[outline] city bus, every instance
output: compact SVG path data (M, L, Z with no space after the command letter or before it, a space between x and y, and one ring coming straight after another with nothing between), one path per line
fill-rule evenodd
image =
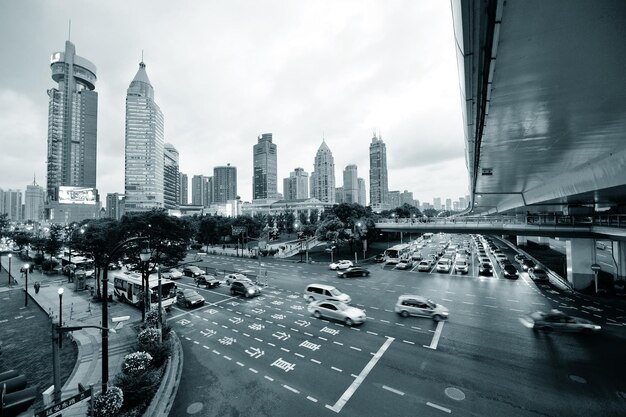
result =
M399 244L401 245L396 245L392 247L385 250L384 254L386 262L390 264L397 264L400 260L404 259L408 259L411 255L412 250L410 244Z
M119 272L113 274L114 293L119 300L139 307L141 305L142 281L141 274L130 272ZM161 305L168 310L176 299L176 286L174 282L168 279L161 278L161 284L162 294L161 301ZM149 276L150 295L150 301L151 305L157 305L159 300L158 291L158 274L153 274Z

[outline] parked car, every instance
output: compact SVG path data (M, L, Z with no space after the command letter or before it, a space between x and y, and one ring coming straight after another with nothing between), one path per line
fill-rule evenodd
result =
M379 263L381 263L385 261L385 257L384 254L378 254L374 256L374 262Z
M365 322L366 318L365 310L351 306L340 301L334 300L320 300L312 303L307 306L308 311L315 317L319 318L323 317L338 320L350 326L354 324L357 324Z
M196 277L203 274L204 272L203 270L198 267L194 265L186 265L183 270L183 274L186 276L192 277Z
M422 272L426 272L430 271L431 267L431 261L429 260L423 260L418 264L417 269L418 271Z
M549 281L549 279L548 275L546 271L540 268L535 267L533 268L529 268L528 270L528 274L531 279L538 281Z
M226 285L230 286L234 280L246 280L252 282L252 281L243 274L237 273L232 273L234 274L229 274L225 275L225 281Z
M339 271L337 271L337 274L339 278L351 277L355 277L359 276L363 277L368 276L370 275L370 271L362 267L354 266L356 267L351 267L347 269Z
M601 330L601 326L582 318L570 316L557 309L553 309L548 313L539 311L522 316L520 320L523 325L536 331L540 330L548 332L553 330L569 332L575 332L592 333Z
M429 317L436 321L439 321L447 319L449 314L448 309L441 305L436 303L431 300L421 296L415 295L400 295L395 306L395 312L403 317L414 316L420 316Z
M246 278L245 280L236 280L231 283L230 290L231 295L240 294L247 298L253 297L261 294L261 288L256 285Z
M480 263L479 268L479 275L488 276L492 276L493 274L493 268L491 264L483 262L484 263Z
M178 290L176 294L176 302L181 305L183 305L189 308L201 306L205 303L205 299L193 289L184 289L182 290Z
M338 261L330 264L329 266L331 270L341 270L346 269L353 266L353 263L349 260L340 260Z
M164 278L172 280L176 280L182 278L183 274L179 269L175 268L169 268L171 269L166 269L161 272L162 279L163 278Z
M216 277L212 275L205 274L194 278L194 280L198 288L201 284L207 288L214 288L219 287L221 283L220 282Z
M502 269L503 269L503 276L506 278L513 279L517 279L518 277L518 273L517 269L514 265L510 264L506 264Z
M395 269L405 270L407 269L411 269L414 265L414 264L413 260L409 259L401 259L396 265Z

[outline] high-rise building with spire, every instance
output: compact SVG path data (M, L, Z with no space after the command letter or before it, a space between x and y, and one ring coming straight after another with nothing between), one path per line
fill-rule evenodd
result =
M44 220L45 190L37 184L34 177L32 185L27 185L25 193L24 216L24 220L40 221Z
M277 197L277 148L276 144L272 143L272 133L265 133L258 137L258 143L253 146L253 199L264 199Z
M335 170L334 159L332 154L324 139L316 154L314 161L314 169L310 177L310 183L311 197L316 198L322 202L333 203L336 201L335 196Z
M146 72L143 60L127 91L126 102L125 149L125 209L127 213L148 211L154 208L164 208L164 120L162 112L154 99L154 91Z
M46 189L47 215L51 220L57 220L62 210L67 217L69 210L79 218L78 211L86 216L84 208L96 208L97 195L96 186L97 126L98 94L95 90L96 76L96 66L86 59L76 55L74 44L68 40L65 44L65 51L52 53L50 66L53 80L59 85L48 90L49 102L47 154L47 185ZM93 198L93 203L81 203L61 209L59 203L79 200L86 195Z
M388 177L386 151L386 147L381 137L377 137L375 132L369 148L370 162L370 169L369 173L370 179L370 204L374 210L383 210L388 209Z

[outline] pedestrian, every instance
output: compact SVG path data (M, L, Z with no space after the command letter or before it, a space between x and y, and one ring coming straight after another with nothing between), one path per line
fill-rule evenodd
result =
M36 295L37 294L39 293L40 288L40 284L39 282L35 282L34 287Z

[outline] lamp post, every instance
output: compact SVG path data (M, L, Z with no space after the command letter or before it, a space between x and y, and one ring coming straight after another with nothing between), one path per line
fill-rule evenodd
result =
M29 306L28 305L28 277L30 265L29 264L25 264L24 266L25 276L25 307Z
M157 265L158 281L158 318L159 322L158 326L161 331L160 334L160 340L162 343L163 339L163 328L162 305L162 281L161 270Z
M58 289L59 301L59 326L62 326L63 323L62 318L62 299L64 291L64 287L63 289L62 287ZM63 348L62 347L62 335L59 335L59 349Z
M8 254L9 262L8 274L9 276L9 286L10 286L12 282L11 269L12 254L10 253Z
M149 304L150 299L149 298L149 293L150 289L149 284L149 273L146 269L149 268L149 263L146 268L146 264L150 261L151 255L149 247L144 247L140 253L140 261L144 264L144 268L142 268L142 275L145 271L145 279L144 296L144 300L142 312L142 321L145 321L145 315L147 311Z

